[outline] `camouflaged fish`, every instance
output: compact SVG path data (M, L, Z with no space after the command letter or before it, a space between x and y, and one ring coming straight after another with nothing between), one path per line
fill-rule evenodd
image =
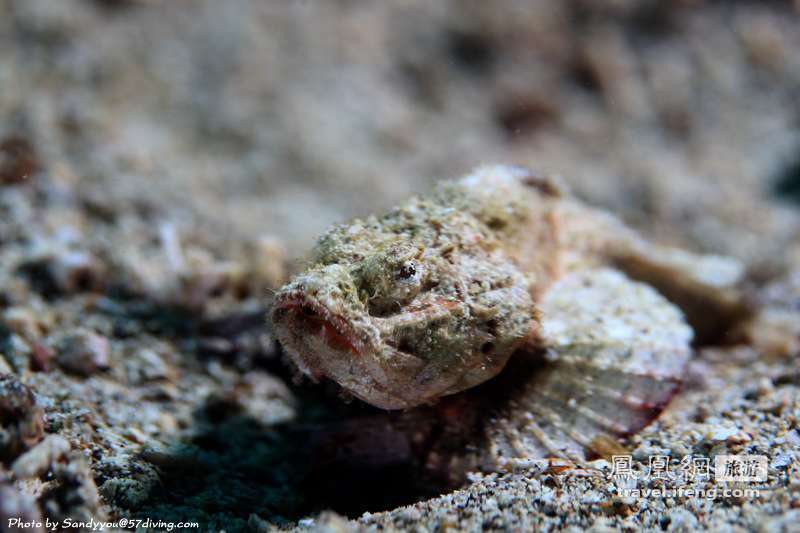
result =
M502 371L512 357L539 360L541 369L516 391L504 410L492 418L488 429L495 455L524 458L560 456L579 460L602 452L603 444L638 431L658 416L680 386L695 334L712 335L744 313L736 287L743 270L733 259L693 254L649 244L611 215L589 208L568 195L557 181L517 167L489 165L458 180L440 183L430 195L414 197L384 215L371 216L332 227L316 244L312 265L278 292L271 317L278 337L296 367L314 380L329 378L359 399L384 409L404 409L426 404L486 382Z

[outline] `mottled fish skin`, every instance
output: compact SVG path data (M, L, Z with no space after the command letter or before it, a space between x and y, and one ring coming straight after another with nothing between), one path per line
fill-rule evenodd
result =
M425 404L485 382L500 372L513 354L548 354L541 371L511 404L523 407L500 415L494 428L506 435L522 435L496 447L500 454L579 456L597 442L635 432L657 416L675 392L691 349L692 331L680 310L655 290L695 308L729 309L731 318L744 314L736 288L742 267L728 258L701 256L649 244L609 214L590 208L571 198L557 181L517 167L499 165L480 168L459 180L440 183L430 195L411 198L390 212L334 226L318 240L310 267L277 293L271 316L278 337L296 366L313 379L329 378L360 399L383 409L400 409Z
M440 397L472 387L496 375L516 349L535 338L536 312L528 278L507 255L498 230L491 228L492 221L459 206L469 188L457 184L445 184L429 197L415 197L381 217L370 217L334 227L321 237L314 251L313 265L281 290L276 297L272 317L278 336L299 368L314 379L327 375L360 399L386 409L405 408L434 401Z

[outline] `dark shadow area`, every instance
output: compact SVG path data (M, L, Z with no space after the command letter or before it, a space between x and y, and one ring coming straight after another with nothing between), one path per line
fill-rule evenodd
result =
M379 410L358 401L344 402L337 387L332 384L294 386L298 418L290 423L268 426L246 414L235 398L211 398L195 415L189 438L170 444L165 454L149 459L145 450L142 458L158 465L161 483L149 496L146 504L135 511L139 517L168 521L195 520L210 529L245 530L251 513L276 524L287 524L328 509L354 518L366 511L379 511L407 505L450 489L462 482L429 470L426 460L432 437L438 433L434 408L411 413L392 413ZM283 354L271 336L266 319L268 306L235 309L222 316L209 317L178 307L169 307L111 289L95 303L95 311L113 318L115 337L126 337L141 329L182 346L188 363L214 360L236 371L264 370L286 383L292 383L295 371L283 361Z
M538 357L521 357L511 363L512 370L466 392L442 399L437 405L404 411L383 411L357 401L343 402L335 388L323 385L296 387L293 391L298 400L298 418L290 423L267 427L223 402L212 402L196 413L194 438L173 444L167 460L158 460L162 484L149 495L148 503L136 511L137 518L160 520L196 520L210 529L244 530L251 513L276 525L293 525L297 520L329 509L353 519L366 512L381 512L427 499L465 486L467 472L480 469L484 426L542 366Z
M497 47L489 35L479 33L454 29L447 32L445 37L447 55L455 65L464 71L477 77L485 76L490 74L497 60Z
M353 518L367 511L381 511L416 502L453 488L449 482L430 475L422 461L424 443L412 443L410 427L403 427L402 416L381 412L362 404L347 405L321 392L301 389L300 419L289 424L267 427L241 413L231 413L229 405L209 404L196 415L197 432L192 439L172 445L168 461L159 461L162 484L151 493L147 504L137 511L137 517L158 520L196 520L209 529L244 530L249 516L254 513L274 524L288 525L304 517L329 509Z
M367 511L383 511L444 493L463 483L463 471L454 474L429 460L433 449L440 450L441 436L449 431L441 426L439 407L403 412L385 412L358 401L344 401L338 387L331 383L306 384L293 387L298 417L290 423L268 426L249 416L235 398L212 398L195 413L189 438L170 444L165 453L151 459L144 451L142 458L158 466L161 484L148 495L147 503L135 510L136 517L178 522L194 519L208 529L245 530L251 513L272 523L286 525L328 509L353 518ZM115 319L115 334L123 337L139 328L184 346L186 356L199 362L214 360L241 373L256 369L265 371L291 385L295 372L285 361L280 347L272 339L266 318L268 305L253 309L242 308L214 318L112 292L98 301L95 310ZM463 451L464 440L443 439Z
M777 177L774 184L773 193L778 197L784 200L789 201L800 206L800 159L798 159L785 167Z

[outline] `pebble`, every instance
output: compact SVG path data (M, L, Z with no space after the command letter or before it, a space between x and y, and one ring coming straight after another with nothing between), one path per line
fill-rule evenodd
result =
M718 442L724 442L731 438L735 436L739 433L739 429L734 426L726 427L721 426L712 428L706 436L707 440Z
M50 435L28 451L16 459L12 465L11 469L17 479L27 479L41 476L50 469L52 464L70 451L71 447L69 441L58 435Z
M13 375L0 376L0 424L4 424L16 421L27 416L30 410L35 405L35 398L32 390Z
M791 454L787 453L780 453L770 462L770 468L775 469L782 469L791 465L793 459Z
M86 377L93 375L98 371L110 367L110 344L107 338L93 332L84 330L70 334L61 340L58 346L57 360L60 366L66 371Z
M273 236L266 235L261 237L254 243L253 264L253 273L258 280L262 282L265 286L274 288L282 285L286 280L286 266L288 253L284 244L281 240Z
M148 348L137 350L135 359L140 365L138 369L139 377L143 382L163 379L167 378L169 374L169 370L162 358L157 352Z
M668 528L669 531L696 531L698 527L698 520L692 513L685 509L679 508L669 512L668 516L670 520Z
M248 518L247 526L250 531L256 533L268 533L274 530L271 524L257 515L252 513Z
M11 460L40 441L44 433L44 413L42 407L36 404L34 395L32 390L13 375L0 375L0 432L2 436L0 440L0 459Z
M761 397L768 396L775 392L775 388L771 380L763 376L758 382L757 394Z
M22 307L9 307L3 314L3 323L13 332L28 340L37 339L43 335L42 329L38 321L30 309Z
M37 525L42 523L41 513L37 507L34 499L5 484L0 484L0 530L5 531L13 531L16 533L44 533L45 529ZM28 525L12 529L7 526L8 520L13 518L19 518L22 523Z
M65 293L74 293L79 291L96 289L101 285L104 278L104 269L94 256L86 252L80 251L66 251L55 256L50 264L49 271L57 287Z
M18 184L24 182L39 170L40 164L39 160L33 145L27 138L16 136L8 136L0 141L0 185Z
M41 500L42 508L47 510L48 514L53 514L55 519L62 520L68 518L80 522L86 522L93 518L103 521L106 517L104 509L102 509L99 492L93 478L92 472L86 459L77 454L70 454L65 461L54 464L52 470L53 477L59 484L44 494Z

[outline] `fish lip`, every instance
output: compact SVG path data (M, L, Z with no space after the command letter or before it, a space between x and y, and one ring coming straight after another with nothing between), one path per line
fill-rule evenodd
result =
M315 298L310 296L302 291L298 290L279 295L273 305L271 312L273 323L279 323L285 319L282 315L288 312L300 313L293 318L296 319L305 316L329 327L345 341L347 349L355 355L360 356L364 355L369 349L368 343L361 339L356 329L352 326L351 322L338 313L334 312Z
M384 409L404 409L411 405L408 399L399 395L374 375L374 365L370 361L377 351L373 340L366 334L363 339L358 336L359 330L340 314L332 311L314 297L299 289L278 294L272 306L271 315L278 339L286 348L293 361L303 373L318 381L322 378L327 378L337 382L352 395L371 405ZM291 315L301 313L304 305L319 316L316 320L323 321L346 340L349 345L336 348L328 347L340 357L349 359L352 363L352 368L358 368L358 374L363 378L362 387L354 386L343 383L336 374L331 372L319 358L320 354L309 351L295 335L292 322L301 317ZM381 394L364 393L364 386L367 390Z

